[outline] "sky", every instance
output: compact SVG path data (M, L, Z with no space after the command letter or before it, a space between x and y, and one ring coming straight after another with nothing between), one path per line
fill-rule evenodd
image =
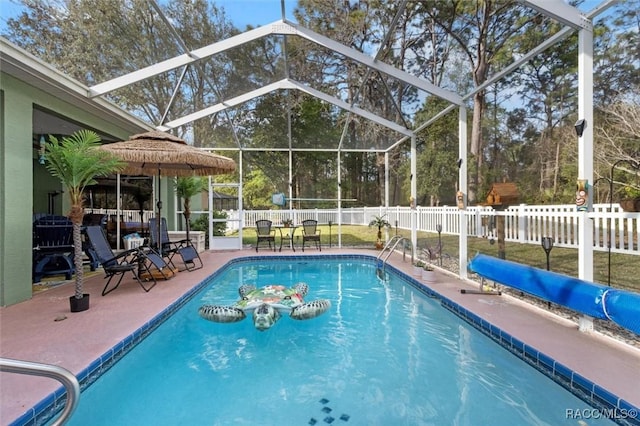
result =
M224 9L236 27L242 30L248 25L258 26L273 22L282 18L281 7L281 0L216 0L215 3L220 7ZM293 11L297 3L297 0L285 0L285 8L286 18L294 22Z
M227 15L238 29L243 30L248 25L258 26L270 23L275 21L281 19L281 0L212 0L220 7L225 9ZM20 11L19 0L0 0L0 31L4 29L7 19L16 16ZM297 0L285 0L286 18L295 21L293 17L293 10L297 4ZM579 9L586 12L605 0L585 0L579 7Z
M215 0L215 4L220 8L223 8L230 19L238 29L243 30L248 25L258 26L270 23L281 19L281 0ZM0 30L4 29L7 19L14 17L22 10L18 0L0 0ZM293 10L297 4L297 0L285 0L286 18L290 20L295 21L293 17Z

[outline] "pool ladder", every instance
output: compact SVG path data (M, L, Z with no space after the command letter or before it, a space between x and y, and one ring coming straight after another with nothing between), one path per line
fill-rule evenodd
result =
M385 275L384 272L386 265L386 263L391 254L394 252L399 243L403 243L403 262L405 261L406 255L407 241L411 249L411 261L413 264L414 256L414 251L413 246L411 242L408 238L397 235L395 235L388 241L377 257L376 265L377 265L376 271L377 275L380 279L384 279ZM380 261L382 258L382 263L380 266Z
M58 419L50 424L52 426L64 425L70 417L77 406L80 394L80 387L77 378L69 371L61 367L53 365L3 358L0 358L0 372L7 372L52 378L57 380L63 384L66 390L67 396L65 406Z

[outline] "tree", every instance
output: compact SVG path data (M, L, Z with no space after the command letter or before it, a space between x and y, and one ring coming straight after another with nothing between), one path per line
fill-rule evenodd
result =
M451 131L457 124L458 118L457 113L448 113L419 134L419 138L417 162L417 173L420 178L417 182L417 205L429 205L433 206L445 204L451 205L455 203L455 196L457 189L458 168L456 162L458 158L458 139L456 134ZM445 101L431 97L426 100L424 105L417 115L418 119L422 119L443 109L446 105ZM405 184L406 192L410 193L410 172L407 167Z
M598 78L594 78L594 100L600 107L617 102L618 97L630 92L634 92L640 84L640 76L638 59L640 55L640 0L628 0L621 2L615 13L602 15L601 19L594 28L594 51L597 55L594 59L594 74Z
M54 136L50 136L50 142L46 147L46 167L53 177L57 177L66 188L68 193L71 206L68 216L73 224L74 265L76 277L75 282L75 299L83 299L83 275L81 227L84 215L83 199L85 186L96 184L95 178L110 175L123 169L125 164L109 153L99 149L101 139L95 132L88 130L80 130L60 141Z
M248 209L269 209L272 205L271 200L272 194L277 191L277 187L273 185L273 184L263 172L262 170L257 169L250 172L243 184L243 205Z
M290 62L297 78L303 81L315 81L326 93L337 93L346 102L391 120L401 121L401 105L415 89L375 72L370 72L358 63L349 61L325 49L319 49L303 40L299 41L294 39L294 43L288 45ZM400 62L405 50L404 43L396 55L395 48L388 47L396 40L389 41L389 46L376 46L380 43L378 31L382 28L388 27L399 5L394 2L358 1L329 2L322 0L299 0L294 15L301 24L357 51L368 52L373 47L381 48L378 59L396 65ZM343 196L356 199L363 204L381 204L383 200L383 186L385 171L383 153L347 152L341 158L342 173L341 186ZM365 150L390 144L388 130L371 121L361 119L352 113L337 113L334 128L343 129L342 136L338 135L340 146ZM393 135L393 140L397 140L397 135Z
M600 168L597 172L596 176L604 177L611 180L612 188L615 194L608 194L608 199L617 195L623 198L628 197L634 198L640 194L640 172L635 166L640 163L640 85L630 88L629 92L620 96L610 105L602 108L599 112L602 117L600 124L596 124L596 130L601 136L605 150L605 154L600 160Z
M6 36L21 47L70 76L90 86L157 63L185 52L183 48L194 49L221 40L237 33L222 11L212 4L203 0L162 2L162 8L176 31L169 29L166 22L157 14L151 2L143 0L122 1L104 0L24 0L24 12L14 19L7 20ZM227 83L230 75L241 81L240 73L227 69L230 61L223 55L218 55L188 68L185 77L182 68L175 69L112 92L108 96L119 105L138 116L159 124L211 103L220 97L208 76L215 75L217 84ZM211 128L206 119L199 123L179 128L183 135L195 139L194 146L203 146L203 141L214 139L204 129Z
M186 227L186 239L189 240L190 224L190 217L191 213L190 208L190 201L192 197L202 192L207 190L207 183L201 177L195 176L190 176L188 177L178 177L175 181L175 191L178 196L184 200L183 209L183 216L185 217Z
M514 46L511 42L513 36L520 33L526 25L537 19L537 15L532 15L529 10L514 2L501 0L488 0L480 2L471 2L455 0L447 2L438 2L436 6L429 2L417 3L423 6L423 12L448 33L468 62L469 72L475 87L479 87L502 65L510 61ZM473 111L470 148L469 153L473 160L468 192L469 203L476 202L478 188L483 184L482 168L485 157L483 152L485 143L482 128L486 107L486 90L478 90L473 95Z
M536 13L524 3L510 0L467 1L463 0L401 2L374 0L298 0L294 14L297 22L340 43L443 88L464 95L465 102L473 100L468 198L471 203L489 182L505 177L527 183L521 192L539 200L562 202L575 182L572 128L576 118L576 35L571 36L531 58L518 71L485 88L487 80L560 29L560 23ZM389 153L389 171L383 154L368 150L388 146L399 138L377 124L291 89L271 93L181 126L177 129L197 146L225 149L252 148L243 152L245 186L252 171L261 169L254 187L292 188L293 198L334 198L338 172L332 152L294 152L292 177L287 174L289 137L293 148L318 149L340 146L341 196L356 199L360 205L381 205L384 197L383 182L387 171L391 191L401 192L397 181L408 175L406 142ZM390 76L372 70L303 37L279 36L257 39L109 93L109 99L156 126L287 77L408 128L416 128L441 110L427 110L429 95ZM168 0L164 2L95 0L23 0L25 13L8 21L3 36L45 61L90 86L227 38L239 32L212 0ZM638 68L639 0L628 0L598 16L594 30L594 107L605 108L640 82ZM418 174L419 195L435 204L451 191L451 170L440 167L458 158L454 150L417 166L443 178L439 189L424 180L422 169ZM430 152L442 154L447 141L425 136L437 132L454 142L456 124L435 130L435 122L419 134ZM620 156L601 141L601 133L594 134L595 173L608 176L607 162ZM269 206L266 194L255 191L252 201ZM406 202L408 196L391 194L390 203ZM172 28L156 11L162 9ZM396 21L396 14L401 5L406 6ZM423 102L426 114L416 114ZM592 127L596 127L601 116L596 116Z

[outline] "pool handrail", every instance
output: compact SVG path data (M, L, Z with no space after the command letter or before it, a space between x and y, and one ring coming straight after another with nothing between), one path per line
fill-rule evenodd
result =
M78 380L70 371L58 366L48 364L4 358L0 358L0 372L5 372L22 374L52 378L62 383L66 390L67 396L65 406L58 419L51 423L51 426L57 426L65 424L77 407L80 395L80 386Z
M411 247L411 263L413 264L415 256L414 255L414 249L411 241L407 238L399 235L395 235L389 240L379 254L378 253L377 260L379 261L388 249L388 252L382 263L383 272L387 261L390 256L395 250L398 244L402 242L408 242ZM403 244L403 262L405 261L406 253L406 244Z

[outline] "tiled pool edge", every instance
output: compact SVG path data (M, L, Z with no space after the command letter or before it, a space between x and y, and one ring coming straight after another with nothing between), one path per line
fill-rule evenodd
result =
M638 413L638 408L571 370L567 367L534 348L517 339L468 310L424 285L414 277L390 265L385 265L430 298L439 298L442 306L464 320L503 347L596 409L607 414L612 421L623 426L640 426L640 418L628 418L623 414L633 412ZM233 259L214 272L137 330L110 349L79 373L77 377L83 390L91 384L177 310L187 302L211 280L228 268L239 263L265 260L265 256L253 255ZM9 425L12 426L26 426L47 424L63 407L66 401L66 390L61 386ZM322 259L327 260L342 260L346 259L370 261L374 263L378 260L370 255L357 254L349 255L336 255L303 256L289 255L270 256L269 259L303 261Z

